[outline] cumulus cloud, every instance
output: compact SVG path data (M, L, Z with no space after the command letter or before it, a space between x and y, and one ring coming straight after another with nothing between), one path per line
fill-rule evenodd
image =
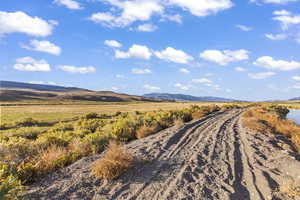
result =
M198 79L192 79L192 82L195 83L208 83L208 84L212 83L212 81L206 78L200 78Z
M92 66L89 66L79 67L67 65L62 65L58 66L58 68L64 71L71 73L76 73L83 74L94 73L96 72L96 68Z
M252 30L252 27L247 26L243 25L238 25L240 24L236 25L236 27L243 31L244 31L248 32Z
M299 0L263 0L264 3L268 3L279 4L285 4L293 2L297 2Z
M176 83L174 86L177 88L181 89L182 90L188 90L193 86L188 85L184 85L180 83Z
M287 71L298 69L300 68L300 62L292 61L279 60L275 60L275 59L269 56L265 56L258 58L254 63L254 65L262 67L268 69L276 70Z
M193 57L184 52L185 51L175 49L171 47L167 47L165 50L159 51L155 51L154 55L160 59L165 60L169 62L172 62L182 64L186 64L193 60Z
M148 90L155 91L160 90L160 87L154 86L147 84L146 85L145 83L144 88Z
M109 12L100 12L92 14L89 19L97 23L101 23L103 25L117 27L124 27L132 24L137 21L148 21L155 15L160 16L162 20L166 20L174 21L181 24L182 19L180 15L177 14L173 15L166 14L166 10L169 8L179 7L189 12L193 15L197 16L202 17L217 13L224 10L231 8L233 4L231 0L188 0L190 1L182 0L164 0L160 1L154 0L126 0L122 1L118 0L102 0L102 2L106 3L112 6Z
M163 21L166 20L172 21L177 23L180 24L182 23L182 16L178 14L172 15L165 15L167 14L163 15L161 20Z
M179 68L179 72L187 74L191 73L190 72L189 70L185 68L181 68L180 70Z
M48 41L44 40L41 41L37 40L31 40L29 45L24 45L21 47L30 50L44 52L49 53L55 55L60 55L61 51L61 48L58 46Z
M116 74L115 77L117 78L121 78L119 79L125 78L125 76L121 74Z
M300 81L300 76L293 76L292 79L298 81Z
M19 11L15 12L6 12L0 11L0 35L2 34L17 33L24 33L28 35L40 37L45 37L51 35L53 30L53 26L54 24L49 21L49 22L46 21L38 17L32 17L23 12Z
M265 38L266 37L271 40L283 40L287 38L287 35L285 34L265 34Z
M178 6L188 11L192 14L196 16L202 17L217 13L224 10L231 8L233 5L233 3L229 0L201 0L203 1L195 0L169 0L168 2L169 4L174 6Z
M12 67L15 69L21 71L39 71L46 72L51 71L50 65L44 60L35 60L34 58L30 57L21 57L23 58L19 58L16 60L16 64Z
M144 32L153 32L158 29L158 27L152 24L141 24L143 25L139 25L136 29L137 31Z
M300 83L298 83L293 86L291 87L295 89L300 89Z
M70 9L75 10L79 10L84 8L76 1L72 0L54 0L54 3L58 5L62 5Z
M105 45L111 47L115 48L119 48L122 47L122 44L115 40L105 40L104 43Z
M276 16L272 19L281 23L281 26L283 30L287 30L291 25L295 25L300 24L300 16L299 14L297 15L291 13L291 12L285 10L281 10L279 11L275 11L272 13Z
M247 71L247 69L242 67L235 67L235 70L239 72L243 72Z
M248 76L253 79L265 79L270 77L276 74L277 73L271 72L262 72L260 73L249 73Z
M131 46L127 52L122 51L118 50L115 51L115 58L121 59L134 58L143 59L147 60L151 58L152 54L150 50L147 46L137 45L135 44Z
M227 65L232 62L242 61L245 60L249 59L249 51L242 49L234 51L228 50L221 51L219 50L205 50L204 52L200 53L200 57L205 60L213 62L223 66Z
M142 69L134 68L130 71L132 71L132 73L137 74L148 74L153 72L149 69Z
M109 0L105 0L103 1L109 4L110 4L116 8L121 11L120 15L114 15L111 13L105 12L107 13L94 13L89 19L97 23L100 23L104 25L120 27L128 26L129 25L136 21L146 21L150 20L153 15L163 13L164 9L164 8L158 1L150 0L146 0L142 1L138 0L129 1Z

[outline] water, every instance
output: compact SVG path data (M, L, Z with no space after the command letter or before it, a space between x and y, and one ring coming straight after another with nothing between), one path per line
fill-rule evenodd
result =
M300 125L300 110L290 110L290 111L287 116L287 118L292 120L296 122L296 123Z

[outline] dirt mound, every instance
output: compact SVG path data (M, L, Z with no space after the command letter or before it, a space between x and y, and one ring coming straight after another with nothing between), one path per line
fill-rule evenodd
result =
M279 188L287 187L287 185L300 183L300 158L293 154L289 144L283 136L249 132L240 125L240 115L243 110L231 110L210 115L200 120L187 124L178 130L174 127L170 128L152 136L132 142L126 146L139 160L134 168L118 179L113 181L98 180L91 175L90 166L100 155L83 158L69 167L48 176L39 183L32 186L26 196L32 199L57 199L61 200L68 199L91 199L95 200L102 199L149 199L153 200L176 199L219 199L224 200L228 199L237 200L251 199L255 200L264 199L289 199L278 191Z

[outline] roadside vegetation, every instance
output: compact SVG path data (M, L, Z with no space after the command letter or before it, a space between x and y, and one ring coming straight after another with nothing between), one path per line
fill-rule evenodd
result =
M143 112L116 112L112 114L101 114L93 112L84 115L67 121L53 122L42 121L32 118L19 119L15 121L7 122L1 124L0 139L0 199L13 199L17 193L23 190L26 185L36 182L42 177L49 173L67 166L73 163L82 157L94 154L101 153L109 143L108 149L103 159L96 162L92 170L97 177L111 179L115 178L126 171L132 164L132 157L116 143L110 143L110 141L121 142L125 142L146 137L166 128L173 126L180 127L185 123L202 117L217 111L240 107L237 105L226 105L222 107L216 105L202 106L192 105L186 108L166 111L162 110Z
M258 131L264 133L271 133L282 134L286 136L291 142L295 150L300 154L300 127L294 122L285 118L289 112L288 108L284 106L277 106L258 106L250 108L248 111L244 112L243 117L243 125L253 130Z

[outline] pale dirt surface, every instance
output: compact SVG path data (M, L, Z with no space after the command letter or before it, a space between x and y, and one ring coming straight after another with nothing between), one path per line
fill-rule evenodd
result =
M29 199L62 200L73 199L83 200L122 199L131 200L136 199L159 200L195 199L204 200L216 199L223 200L236 200L266 200L289 199L277 193L278 188L285 186L291 183L300 183L300 159L292 150L284 136L259 133L254 133L242 127L240 121L242 110L232 110L230 111L216 113L194 122L188 123L179 129L172 127L152 136L131 142L125 146L136 156L137 160L136 166L115 181L98 180L91 175L90 170L91 164L102 155L99 155L83 158L70 166L45 178L41 182L31 186L27 196Z

